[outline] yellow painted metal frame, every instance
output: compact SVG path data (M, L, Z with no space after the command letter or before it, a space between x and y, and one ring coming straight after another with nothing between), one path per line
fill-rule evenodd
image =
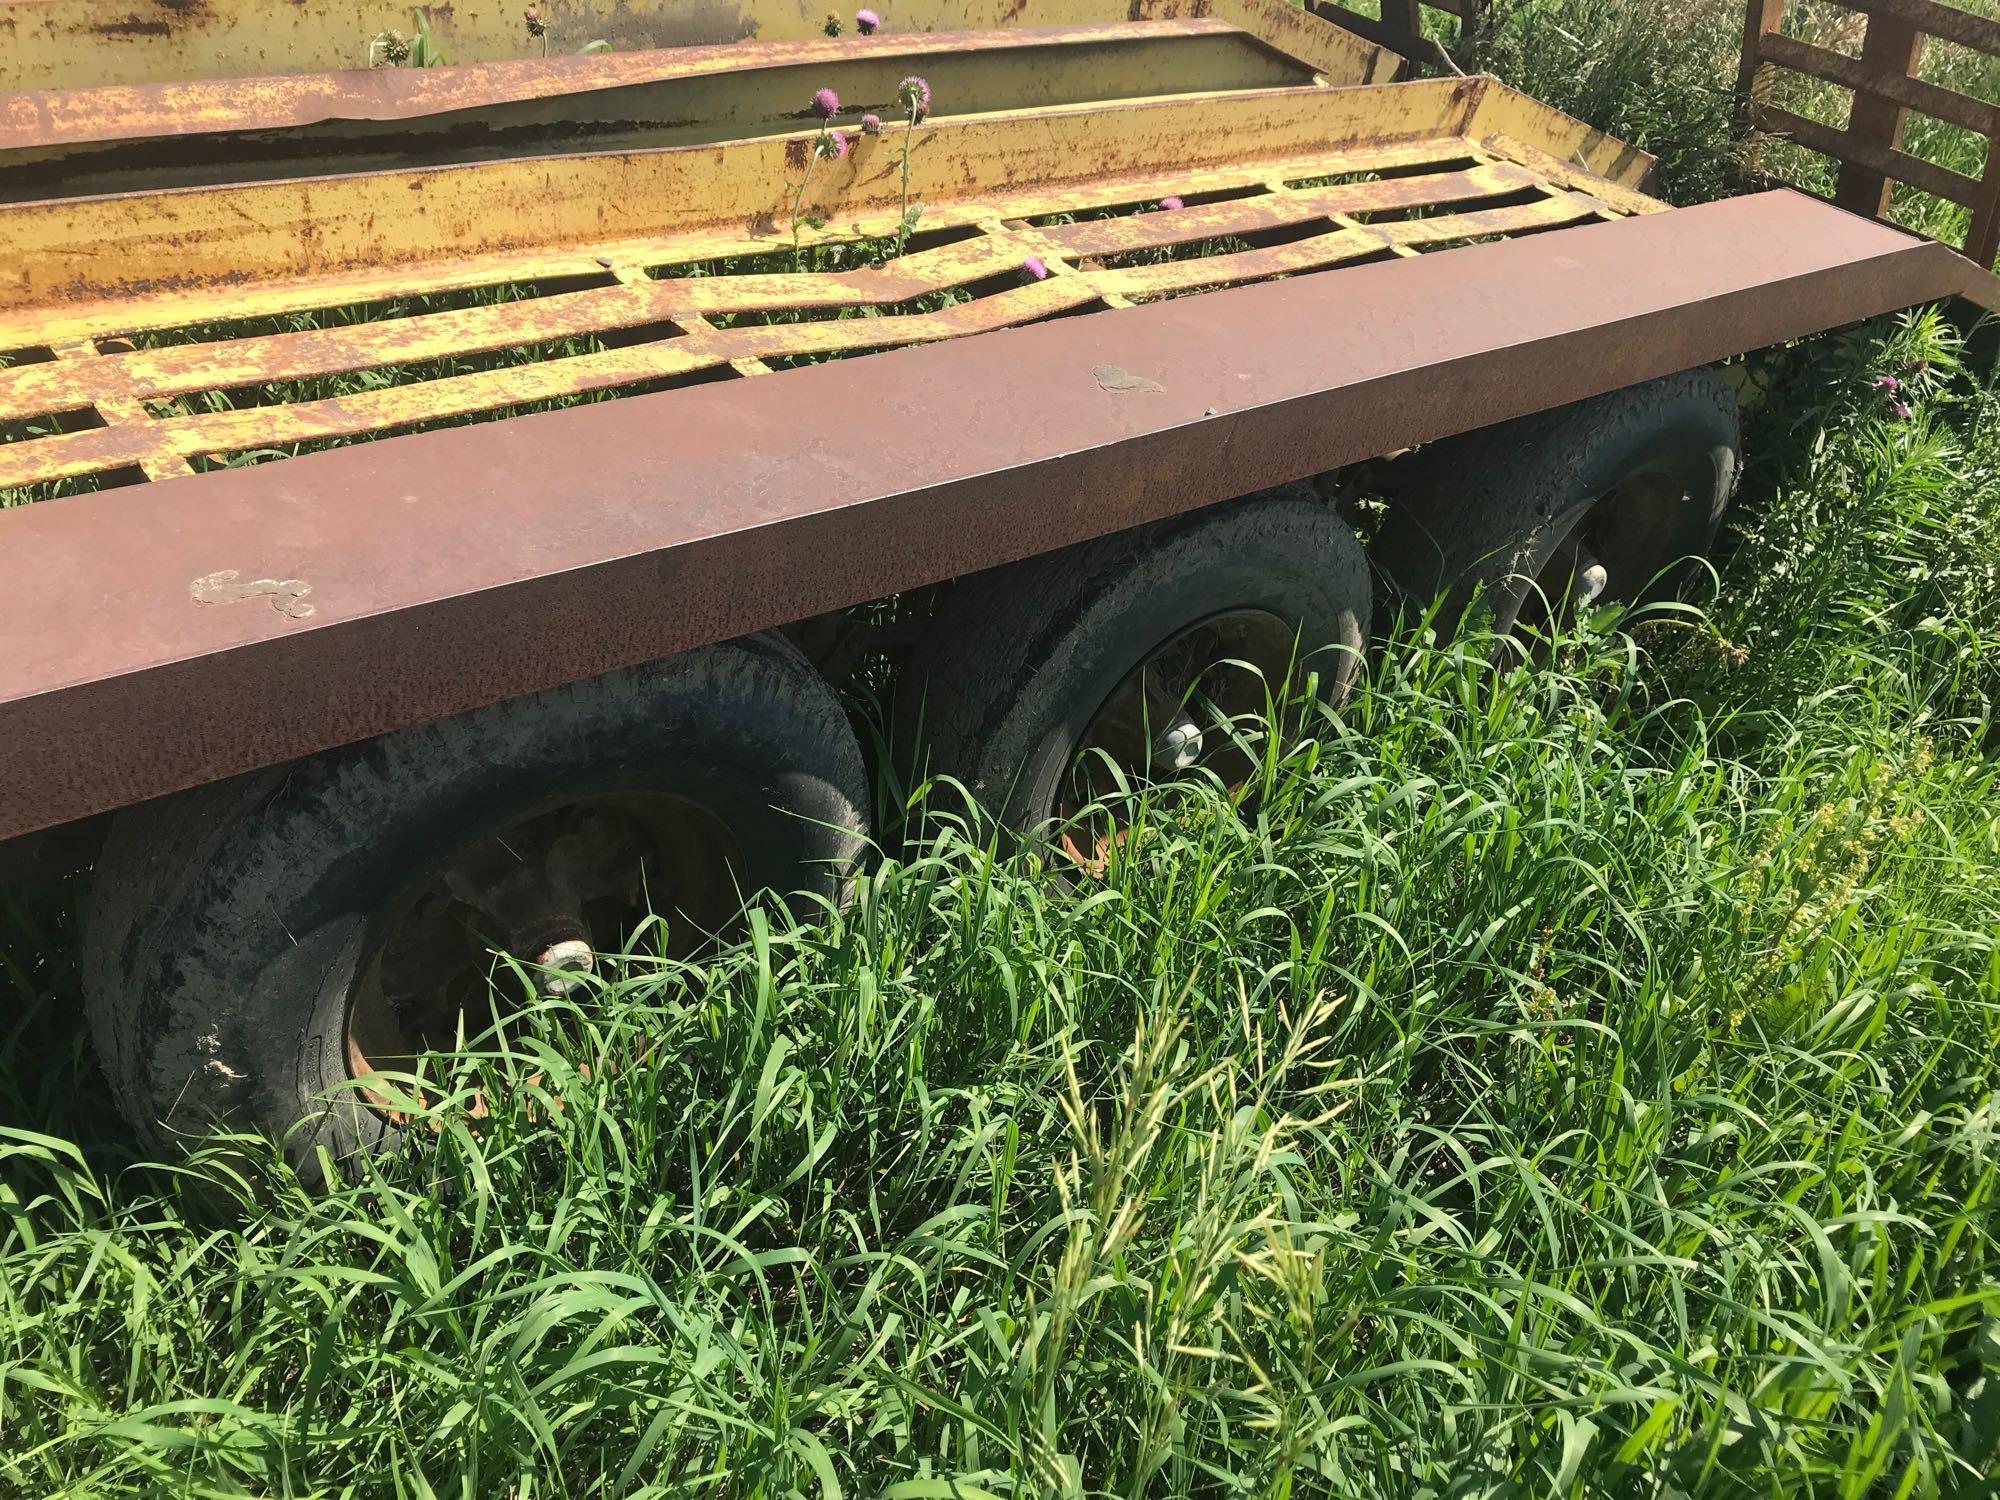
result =
M726 275L686 274L701 262L790 250L785 185L801 168L809 136L743 142L720 149L611 154L0 207L0 241L20 251L0 276L0 348L40 350L47 357L0 371L0 423L82 411L97 425L32 433L0 447L0 488L119 471L166 479L212 457L352 439L444 420L718 374L757 375L782 362L962 336L1067 313L1661 208L1658 203L1556 155L1569 136L1538 130L1547 112L1483 79L1339 90L1312 88L936 120L913 137L912 189L927 206L918 247L881 265L834 272L784 267ZM800 236L807 247L889 234L900 204L900 139L866 138L841 162L819 164L805 208L830 222ZM318 400L271 392L272 384L447 361L575 339L589 352L441 375ZM293 332L236 333L229 323L401 298L405 315ZM527 295L409 315L409 298L512 286ZM1032 257L1051 273L1037 281L1023 268Z
M412 121L438 116L574 123L604 112L629 119L652 98L666 104L681 134L713 141L797 128L817 86L833 86L851 119L867 108L894 112L897 82L918 72L959 112L1310 83L1311 68L1219 18L1190 18L1044 28L1018 28L878 37L864 45L832 39L705 46L569 58L517 60L467 67L115 85L0 98L0 149L11 154L127 139L150 139L239 131L279 120L335 128L364 141L366 132L408 132ZM651 146L682 144L655 126Z
M136 319L156 319L159 298L177 298L178 322L258 314L272 284L308 287L312 306L461 285L462 266L484 261L486 279L530 279L574 268L580 244L619 257L625 244L686 236L687 259L775 249L812 137L799 133L712 148L569 156L0 206L0 349L115 331ZM1597 182L1600 196L1627 191L1651 160L1484 78L1334 90L1307 88L935 119L917 130L911 156L913 197L928 204L927 228L961 205L1091 190L1105 178L1174 179L1253 162L1330 155L1351 147L1454 136L1503 136L1539 151L1543 174ZM900 136L861 138L843 161L816 166L803 209L857 234L881 233L900 202ZM1570 166L1579 158L1600 158L1615 171Z
M383 0L28 0L0 0L0 90L30 90L301 73L365 67L372 38L388 28L411 32L411 7ZM1314 68L1336 85L1389 80L1398 60L1391 54L1282 0L878 0L887 34L901 37L936 31L1067 26L1203 15L1225 21ZM829 8L852 28L851 0L816 5L805 0L538 0L556 53L573 53L588 41L607 40L618 52L735 42L768 43L821 38ZM524 30L522 0L434 0L418 7L449 62L457 64L540 57L543 45Z
M852 39L739 44L450 68L124 85L0 96L0 198L19 200L438 165L506 156L654 149L791 133L811 123L810 102L819 87L835 91L848 129L867 111L895 121L899 80L913 74L928 78L940 109L969 114L1308 85L1319 75L1309 66L1219 18L1182 18L1056 28L1021 28Z

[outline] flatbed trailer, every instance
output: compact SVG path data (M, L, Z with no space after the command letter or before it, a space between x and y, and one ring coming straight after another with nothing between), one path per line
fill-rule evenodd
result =
M218 141L262 132L262 155L144 154L163 115L118 136L100 93L46 48L27 61L78 98L67 145L53 140L63 98L41 89L40 138L0 140L0 184L39 150L79 171L0 207L0 854L94 853L84 968L93 1031L136 1129L219 1115L350 1154L394 1136L392 1116L353 1084L449 1035L498 949L564 990L641 905L692 938L727 923L740 888L841 895L870 828L868 771L831 687L867 649L901 661L896 744L910 766L951 775L1003 823L1089 863L1094 759L1158 776L1228 754L1198 715L1262 701L1239 661L1281 678L1317 648L1318 691L1337 703L1388 594L1483 587L1502 628L1575 600L1653 598L1718 525L1737 467L1736 414L1716 362L1899 308L1953 298L1996 307L1996 280L1952 251L1786 190L1672 210L1645 192L1646 157L1485 77L1389 82L1386 56L1303 13L1236 7L979 35L927 11L937 34L758 39L735 67L717 42L575 70L471 154L445 110L406 113L395 142L267 112L238 83ZM1368 560L1323 490L1344 467L1426 443L1451 455L1392 504ZM550 123L611 118L583 100L607 87L648 89L645 118L553 151ZM466 109L509 109L519 80L464 67L436 87ZM808 120L815 76L848 80L847 100ZM1164 57L1211 88L1145 92ZM947 59L963 64L972 108L943 94ZM682 86L737 124L674 110Z

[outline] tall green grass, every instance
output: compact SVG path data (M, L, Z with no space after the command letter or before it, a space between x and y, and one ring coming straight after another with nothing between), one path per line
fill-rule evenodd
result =
M1473 65L1659 157L1658 187L1667 200L1685 205L1726 195L1741 178L1747 148L1732 137L1732 121L1746 7L1743 0L1495 0L1486 32L1464 50ZM1918 76L1989 104L2000 103L2000 60L1933 37L1925 45ZM1983 137L1912 111L1906 121L1905 150L1976 180L1983 175L1987 146ZM1850 56L1858 54L1867 17L1837 0L1794 0L1781 27L1788 34ZM1775 138L1759 137L1748 149L1757 169L1824 196L1833 194L1838 168L1830 159ZM1774 73L1772 103L1838 129L1847 125L1852 93L1799 74ZM1956 243L1968 229L1969 210L1900 184L1894 188L1890 218L1910 229ZM2000 16L1997 0L1956 0L1958 7L1989 17Z
M256 1141L211 1140L174 1165L132 1162L77 1037L67 897L9 898L0 973L13 995L0 1071L0 1489L27 1495L1988 1495L2000 1445L2000 1059L2000 767L1994 753L1996 403L1933 318L1888 333L1828 343L1764 418L1766 463L1707 612L1587 621L1533 669L1495 665L1487 642L1404 622L1344 711L1259 740L1259 772L1235 792L1201 782L1133 792L1133 831L1099 879L1054 883L933 789L924 842L870 872L852 909L797 927L754 909L745 941L694 963L631 958L581 1005L545 1003L510 1035L437 1060L426 1131L359 1182L313 1197ZM1885 422L1871 378L1915 373L1918 417Z

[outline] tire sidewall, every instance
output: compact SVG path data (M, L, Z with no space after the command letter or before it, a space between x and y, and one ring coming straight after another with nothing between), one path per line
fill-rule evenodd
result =
M1643 603L1672 595L1689 574L1686 561L1708 550L1731 498L1740 464L1740 432L1733 393L1715 371L1701 368L1442 442L1424 451L1371 549L1372 559L1419 609L1443 594L1448 612L1438 623L1449 632L1477 592L1491 613L1490 628L1503 634L1512 629L1535 581L1557 549L1600 499L1637 474L1670 473L1685 486L1686 510L1648 570L1655 580L1632 602Z
M1687 576L1692 560L1708 552L1733 493L1737 464L1734 429L1716 409L1685 401L1671 408L1668 421L1638 432L1613 431L1586 453L1571 482L1544 502L1529 544L1510 575L1500 581L1495 590L1495 626L1510 629L1538 578L1565 539L1573 533L1600 499L1637 477L1659 473L1674 479L1681 489L1681 505L1649 582L1629 604L1641 605L1674 595Z
M741 889L840 898L860 853L867 820L867 778L837 698L790 647L763 637L718 646L332 751L287 768L185 793L114 828L97 884L125 888L99 905L130 907L134 881L159 893L138 918L110 925L90 966L92 1020L116 1088L139 1130L162 1146L178 1128L216 1122L284 1137L291 1158L310 1173L318 1146L340 1158L394 1144L395 1132L350 1087L344 1039L350 992L396 911L459 849L564 803L638 792L668 792L720 815L741 858ZM170 839L197 827L201 835L175 848Z
M1112 565L1085 571L1066 605L1017 653L1011 677L1020 688L987 722L972 749L977 768L968 789L1017 833L1034 834L1045 828L1070 765L1089 725L1121 681L1173 636L1218 614L1257 608L1298 624L1302 667L1318 673L1320 697L1333 703L1343 699L1357 676L1367 629L1368 575L1363 555L1330 508L1315 498L1288 494L1190 516L1114 553ZM1254 535L1259 508L1297 507L1351 538L1346 551L1232 546L1231 533Z
M715 733L717 726L689 724L682 715L628 721L621 759L609 765L592 752L609 737L577 737L562 760L491 767L459 766L454 774L404 782L414 816L385 835L366 861L302 870L300 884L282 892L284 928L295 940L252 980L243 1034L273 1037L297 1022L287 996L314 994L313 1018L301 1036L289 1084L279 1068L258 1069L272 1090L255 1108L263 1120L299 1119L311 1122L301 1152L323 1145L336 1159L393 1147L400 1134L352 1088L344 1042L351 995L363 965L379 946L395 913L437 875L446 856L564 804L667 790L728 819L744 893L813 891L834 897L844 876L819 867L801 843L820 846L804 819L839 820L841 812L816 781L793 770L758 776L777 746L764 737L740 733L690 754L688 730ZM819 850L831 862L856 851L829 845ZM375 881L382 870L403 876L392 888ZM484 1017L466 1016L468 1035L483 1030Z

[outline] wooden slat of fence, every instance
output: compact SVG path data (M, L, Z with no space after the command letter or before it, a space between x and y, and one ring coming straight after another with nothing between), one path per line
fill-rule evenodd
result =
M1924 34L1955 42L1988 55L2000 55L2000 22L1933 0L1838 0L1841 5L1872 17L1900 21Z
M1963 250L1967 256L1983 267L1991 267L2000 253L2000 131L1989 137L1989 147L1981 182L1980 201L1976 206Z
M1981 202L1982 184L1977 180L1904 152L1859 139L1851 131L1840 130L1771 106L1756 106L1752 118L1757 128L1844 162L1853 161L1874 174L1905 182L1933 195L1969 207L1976 207ZM1879 210L1860 209L1864 212L1879 216Z
M1860 66L1875 77L1910 77L1916 73L1926 37L1911 21L1895 15L1877 13L1869 15L1859 61ZM1886 214L1890 205L1892 177L1903 175L1863 159L1857 150L1842 159L1833 200L1838 206L1876 218ZM1857 145L1897 155L1903 143L1906 115L1903 105L1873 92L1856 92L1853 98L1848 135Z
M1759 143L1753 138L1753 114L1757 107L1769 103L1774 68L1766 57L1765 48L1770 38L1780 31L1788 0L1749 0L1746 11L1745 30L1740 59L1734 123L1735 135L1746 142L1745 171L1754 177L1758 170L1757 156Z
M1862 92L1872 93L1922 113L1987 137L2000 131L2000 108L1914 77L1884 75L1874 72L1860 59L1840 54L1776 32L1762 38L1762 55L1771 62L1800 73Z

